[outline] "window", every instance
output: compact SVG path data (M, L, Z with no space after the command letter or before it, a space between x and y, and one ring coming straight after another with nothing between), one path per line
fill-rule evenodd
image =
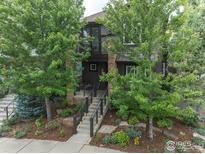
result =
M90 64L90 71L97 71L97 64Z
M124 36L123 39L123 44L126 45L134 45L134 44L128 37Z
M93 39L92 44L92 49L94 53L99 52L100 52L100 46L99 31L99 27L92 27L92 35Z
M126 75L130 73L132 73L136 74L136 70L135 66L131 65L126 65Z
M124 45L134 45L134 42L130 39L128 35L129 33L129 31L126 25L127 24L123 24L124 31L123 42Z

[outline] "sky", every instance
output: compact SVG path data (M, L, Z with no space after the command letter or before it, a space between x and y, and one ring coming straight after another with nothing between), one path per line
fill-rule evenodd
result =
M86 9L85 13L85 17L96 13L102 11L102 9L106 4L109 0L84 0L84 5Z

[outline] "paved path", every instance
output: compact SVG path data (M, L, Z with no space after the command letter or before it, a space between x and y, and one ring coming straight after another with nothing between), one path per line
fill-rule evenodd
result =
M4 138L0 138L0 153L120 153L120 151L99 147L91 146L90 145L81 143L77 141L78 142L73 142L68 141L66 142L48 141L42 140L22 139Z

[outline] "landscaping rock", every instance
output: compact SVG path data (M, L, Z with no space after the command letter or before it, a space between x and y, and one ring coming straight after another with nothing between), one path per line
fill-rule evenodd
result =
M163 131L160 129L156 127L153 127L153 129L154 131L162 133Z
M56 111L58 115L64 110L61 109L57 109Z
M195 137L198 137L204 140L205 142L205 137L195 132L196 133L193 133L194 138Z
M178 140L179 139L178 136L177 136L171 132L166 130L164 130L163 133L164 135L174 140Z
M98 132L98 133L105 134L112 134L117 128L117 126L107 125L103 125Z
M200 152L201 153L205 153L205 149L202 148L202 147L195 145L194 144L194 148Z
M67 118L64 118L62 122L63 124L64 125L68 127L73 127L73 118L71 117Z
M181 137L182 136L185 136L187 134L183 132L180 132Z
M121 121L123 122L120 122L119 126L124 127L125 126L129 126L129 124L125 121Z
M146 128L146 124L144 123L141 123L137 124L137 127Z

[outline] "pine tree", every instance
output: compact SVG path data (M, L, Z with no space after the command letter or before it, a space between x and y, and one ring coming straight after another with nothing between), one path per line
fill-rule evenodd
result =
M103 24L116 35L107 42L109 44L111 52L118 53L120 52L127 55L136 65L134 72L126 76L122 76L115 72L107 75L101 79L111 81L113 89L112 92L112 100L115 106L117 106L120 112L124 114L136 114L140 112L144 114L148 117L147 123L148 137L153 141L153 121L157 118L166 118L173 117L177 112L181 112L179 106L181 102L185 102L189 105L203 102L201 98L203 94L200 87L195 83L199 80L197 71L200 67L196 65L195 69L190 69L192 65L190 64L191 60L193 62L196 57L195 53L199 53L195 44L194 43L198 40L198 36L195 36L194 40L192 40L193 31L185 26L190 12L189 6L186 0L147 0L143 1L139 0L130 0L126 1L120 0L112 0L105 9L105 17L98 21ZM163 69L159 72L156 71L156 66L160 61L163 65ZM123 43L125 39L135 45L135 47L129 47Z
M9 76L11 76L18 93L44 97L47 111L47 117L49 121L51 118L51 110L50 97L53 95L66 95L69 91L73 91L77 83L75 67L77 61L81 59L83 55L76 53L77 46L79 42L79 33L83 25L82 17L83 15L84 9L82 5L82 0L23 0L0 0L0 65L8 66L9 70Z

